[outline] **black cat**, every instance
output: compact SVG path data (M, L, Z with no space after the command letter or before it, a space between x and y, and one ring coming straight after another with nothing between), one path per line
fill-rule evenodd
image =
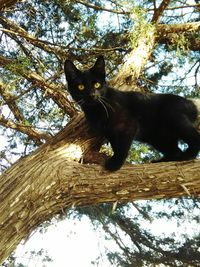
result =
M70 60L66 60L64 65L65 73L68 84L68 90L72 97L81 107L89 124L109 141L112 147L114 153L112 157L105 162L105 169L112 171L119 169L123 164L128 154L129 149L133 140L141 141L149 144L163 154L163 158L159 161L179 161L193 159L196 157L200 149L200 135L194 127L194 123L197 117L197 109L193 102L182 97L171 94L145 94L137 92L124 92L108 87L105 80L105 65L103 57L100 56L93 67L83 72L77 69ZM178 140L184 141L189 147L183 152L178 146Z

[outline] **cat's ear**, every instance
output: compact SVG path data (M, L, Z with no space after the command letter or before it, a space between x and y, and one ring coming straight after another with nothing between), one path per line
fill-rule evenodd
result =
M76 79L80 72L73 63L72 61L68 60L66 60L64 64L64 69L66 77L66 80L69 82L75 79Z
M103 79L105 79L105 62L103 56L99 56L96 61L94 67L93 65L92 71L96 72L97 74L102 76Z

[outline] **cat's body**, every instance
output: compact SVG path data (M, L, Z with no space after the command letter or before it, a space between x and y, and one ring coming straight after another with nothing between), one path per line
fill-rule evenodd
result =
M84 72L79 71L72 62L67 60L65 63L65 72L68 83L68 90L75 101L79 103L86 116L87 120L91 126L109 141L112 147L114 154L105 164L105 168L109 170L116 170L120 168L124 162L128 154L132 141L136 140L150 144L156 149L164 155L161 161L165 161L186 160L195 158L200 150L200 136L194 126L194 123L197 117L197 110L194 104L190 101L184 98L170 94L144 94L136 92L122 92L114 89L107 86L105 80L105 67L103 58L99 56L93 68ZM180 139L189 145L186 151L179 150L178 143Z

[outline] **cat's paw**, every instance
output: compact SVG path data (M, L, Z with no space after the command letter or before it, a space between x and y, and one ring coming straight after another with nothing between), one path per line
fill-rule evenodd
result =
M120 169L123 164L124 163L120 161L113 157L109 158L107 161L106 159L105 165L105 169L109 171L116 171Z

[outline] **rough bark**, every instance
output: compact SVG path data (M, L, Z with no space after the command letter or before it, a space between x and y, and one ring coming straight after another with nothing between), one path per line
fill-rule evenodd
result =
M200 43L198 39L189 35L200 30L200 22L192 22L194 23L177 24L169 25L161 24L155 25L155 28L150 26L148 32L144 36L140 36L137 46L133 49L128 58L128 59L122 67L120 71L116 77L111 81L111 85L115 87L117 85L118 88L125 91L130 90L138 90L137 85L136 87L136 82L149 58L156 43L157 42L164 44L177 44L177 36L182 33L185 33L187 38L187 48L196 51L200 50ZM153 23L157 22L154 20L159 18L160 14L157 14L154 19Z
M18 2L22 1L20 0L0 0L0 12L2 10L6 10L4 9L9 8L14 5Z
M136 91L138 90L136 84L136 82L140 75L152 52L153 48L155 44L155 34L154 27L150 27L148 32L144 36L140 36L139 41L138 39L137 44L130 54L128 58L120 70L120 71L111 82L112 86L124 91L128 91L132 90Z
M185 48L190 50L193 51L200 51L200 40L197 36L200 30L200 22L193 22L191 23L179 24L163 25L161 24L157 25L156 29L157 31L156 42L161 43L159 44L173 45L177 46L178 45L178 41L180 38L180 36L182 33L185 39Z
M196 160L188 162L171 163L148 164L129 166L127 165L117 172L109 173L103 170L101 166L94 164L81 164L76 161L80 161L83 152L87 150L93 144L90 130L84 120L83 116L78 116L65 129L52 139L49 143L42 146L32 154L16 162L0 179L0 249L0 262L2 262L14 249L21 240L26 238L33 230L37 225L68 208L76 206L80 206L93 205L106 202L129 201L143 199L155 199L176 197L185 195L200 196L200 162ZM91 138L88 139L89 134Z
M179 34L185 32L196 32L200 30L200 22L190 22L192 23L174 24L169 24L171 25L164 24L160 24L157 26L158 34L159 35L165 35L165 36L172 33L177 33Z
M163 0L158 8L155 8L153 17L152 18L152 24L140 25L136 31L141 32L137 39L134 43L134 47L129 55L128 59L122 67L120 71L116 77L111 81L111 85L115 87L116 85L121 90L127 91L131 90L138 91L136 84L137 80L141 74L143 69L151 55L152 52L155 45L156 35L154 24L158 23L160 17L169 4L171 0ZM142 29L146 27L146 30Z

